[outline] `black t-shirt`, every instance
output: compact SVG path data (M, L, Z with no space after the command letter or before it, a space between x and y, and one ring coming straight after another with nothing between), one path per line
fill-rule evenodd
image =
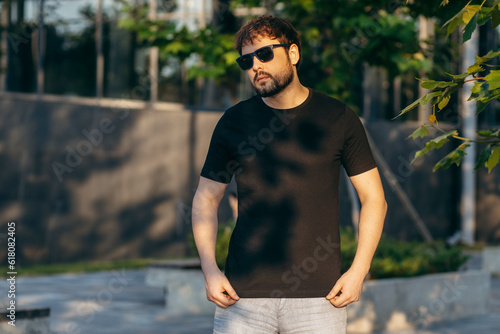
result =
M356 114L342 102L309 88L309 95L302 104L292 109L280 110L271 108L264 103L260 97L255 96L232 107L224 113L215 128L201 175L218 182L227 183L235 176L238 194L238 218L230 241L225 274L239 296L245 298L264 298L323 297L327 295L341 274L341 262L339 228L339 172L342 164L350 177L376 167L362 124Z

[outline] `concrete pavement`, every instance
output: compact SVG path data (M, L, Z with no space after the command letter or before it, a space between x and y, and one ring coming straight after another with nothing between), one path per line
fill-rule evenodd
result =
M116 271L82 274L68 274L38 277L19 277L17 283L17 302L19 306L32 307L51 307L50 319L52 333L60 333L77 334L81 333L100 334L114 333L125 334L157 334L161 333L176 334L199 334L212 333L213 316L176 315L166 315L162 288L149 287L145 285L145 270L116 270ZM411 331L399 331L398 334L500 334L500 277L493 277L491 283L490 315L447 323ZM0 291L8 291L7 281L0 281ZM392 334L396 332L386 332L377 332L377 334Z
M152 288L145 285L145 270L117 270L117 271L82 274L70 274L36 277L19 277L17 283L17 305L27 307L51 307L50 321L52 333L64 334L156 334L163 333L174 334L197 333L201 334L212 333L212 325L213 317L207 316L172 316L165 313L163 292L161 288ZM2 281L0 285L0 291L8 291L6 282Z

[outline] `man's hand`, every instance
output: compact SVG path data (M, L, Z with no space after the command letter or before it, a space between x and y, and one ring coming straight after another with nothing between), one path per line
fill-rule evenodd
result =
M207 297L209 301L213 302L221 307L226 308L231 305L235 303L239 298L234 290L230 284L227 278L218 268L214 268L205 274L205 278Z
M351 303L359 301L363 287L363 283L365 276L361 274L355 272L351 269L350 269L340 277L332 289L326 297L334 306L338 307L342 307L347 305Z

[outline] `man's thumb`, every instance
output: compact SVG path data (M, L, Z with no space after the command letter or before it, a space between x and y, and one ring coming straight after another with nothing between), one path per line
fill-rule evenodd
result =
M224 286L225 290L229 296L233 299L238 300L239 298L239 297L236 293L234 289L229 285Z
M341 287L339 283L335 284L333 288L326 297L326 299L331 299L338 295L340 291Z

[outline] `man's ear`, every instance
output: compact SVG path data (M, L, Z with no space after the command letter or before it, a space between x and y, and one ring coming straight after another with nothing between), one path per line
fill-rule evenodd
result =
M292 65L297 65L298 61L299 63L300 56L298 47L296 44L292 44L289 49L289 55Z

